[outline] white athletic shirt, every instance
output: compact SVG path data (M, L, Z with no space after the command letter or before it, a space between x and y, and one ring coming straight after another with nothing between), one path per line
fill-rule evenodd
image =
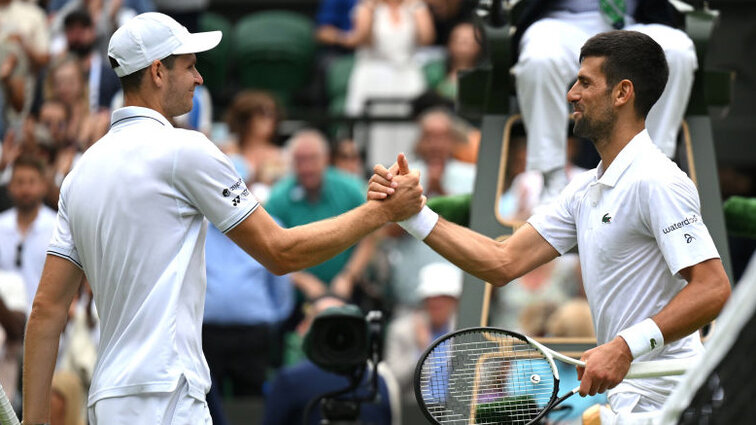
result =
M553 204L540 214L535 215L527 221L562 255L578 244L583 282L592 313L598 343L603 344L611 340L622 330L654 315L664 308L687 283L678 273L682 269L719 256L700 214L700 203L696 187L688 177L653 144L647 132L643 130L630 141L604 172L601 162L598 167L575 177ZM691 357L702 352L702 346L697 332L638 358L638 360ZM652 398L664 397L680 378L666 378L626 380L608 394L625 391L637 392Z
M206 283L204 249L207 226L206 217L218 228L226 232L248 217L259 204L249 192L226 156L200 132L173 128L165 118L153 109L126 107L113 112L111 130L87 151L63 183L60 194L58 222L48 253L68 259L83 269L91 284L100 321L101 339L88 403L91 407L98 399L143 393L173 391L183 374L186 378L192 396L202 400L210 387L209 371L201 349L201 331Z

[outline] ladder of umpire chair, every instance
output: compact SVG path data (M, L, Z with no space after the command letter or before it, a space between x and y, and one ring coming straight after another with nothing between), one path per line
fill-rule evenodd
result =
M459 114L469 118L481 118L481 139L478 157L476 178L470 206L470 228L493 238L504 238L512 234L521 223L505 222L498 218L497 207L508 147L510 130L517 117L510 112L509 101L513 85L509 69L514 61L511 50L511 27L507 24L495 26L483 22L488 58L484 65L460 75L458 106ZM709 36L714 16L709 12L697 11L686 14L686 24L691 37L696 44L700 64L683 129L684 151L681 156L687 160L682 168L689 172L696 182L701 199L703 217L718 249L728 275L732 277L713 141L711 123L706 110L707 101L714 98L711 94L720 94L720 102L728 97L711 88L712 82L722 85L723 77L703 70L706 40ZM459 308L459 327L479 326L481 321L481 300L485 299L486 284L477 278L465 273L463 291ZM555 342L549 347L558 351L583 351L592 345L583 343Z

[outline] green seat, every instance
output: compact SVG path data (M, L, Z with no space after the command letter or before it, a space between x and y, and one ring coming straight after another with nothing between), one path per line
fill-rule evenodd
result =
M223 32L223 37L217 47L208 51L197 54L197 68L203 77L204 83L213 95L217 96L222 94L226 89L229 66L229 60L233 35L231 23L224 17L215 13L210 12L206 12L200 17L199 26L201 31L210 31L219 30Z
M350 54L334 60L327 69L326 82L327 93L329 100L329 111L333 116L338 116L343 114L350 76L354 65L354 56Z
M302 89L312 76L312 64L315 50L314 25L311 19L298 13L282 11L264 11L243 18L236 25L234 31L234 51L241 87L263 89L274 93L284 105L289 105L293 96Z

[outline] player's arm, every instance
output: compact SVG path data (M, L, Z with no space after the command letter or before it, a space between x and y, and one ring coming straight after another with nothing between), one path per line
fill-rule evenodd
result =
M80 286L84 273L70 261L54 255L48 255L44 267L27 326L24 347L23 382L23 417L25 423L49 423L49 415L51 383L55 365L60 335L67 322L69 307Z
M730 295L730 283L719 258L713 258L681 270L679 274L689 282L657 315L651 317L661 332L665 344L678 340L696 331L716 318ZM586 362L586 368L578 368L579 379L581 379L580 395L601 393L617 385L625 376L634 357L627 342L622 336L617 336L611 341L584 353L582 360ZM584 375L585 369L590 369L590 373Z
M439 216L438 221L423 241L430 247L463 270L485 281L497 286L502 286L514 279L557 257L559 252L550 244L529 224L522 226L510 237L503 241L496 241L467 228L445 220ZM377 164L369 184L368 200L392 200L394 191L395 179L409 170L404 155L400 154L397 162L389 169Z
M227 233L233 241L275 274L283 274L313 266L332 257L353 245L362 238L387 222L405 219L420 210L425 203L417 172L398 178L396 192L387 202L371 201L341 215L320 221L286 229L279 226L262 207L258 208L240 224Z

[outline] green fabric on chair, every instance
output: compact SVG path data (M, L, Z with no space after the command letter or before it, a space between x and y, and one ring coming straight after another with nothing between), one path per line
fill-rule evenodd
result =
M326 85L329 102L329 112L335 116L344 114L344 108L349 81L352 70L354 66L354 56L350 54L334 60L330 65L327 71L326 81Z
M204 83L213 94L222 93L225 89L227 82L232 35L232 24L225 18L218 14L210 12L204 12L200 18L199 23L200 31L212 31L219 30L223 32L223 37L217 47L208 51L197 54L197 63L196 67L203 77Z
M730 234L749 238L756 239L756 198L749 198L734 196L727 199L723 205L727 230Z
M313 21L306 16L298 13L283 11L264 11L243 18L236 25L234 31L234 53L236 57L240 83L242 87L268 90L276 94L285 105L289 105L292 98L309 80L312 74L312 65L315 49Z

